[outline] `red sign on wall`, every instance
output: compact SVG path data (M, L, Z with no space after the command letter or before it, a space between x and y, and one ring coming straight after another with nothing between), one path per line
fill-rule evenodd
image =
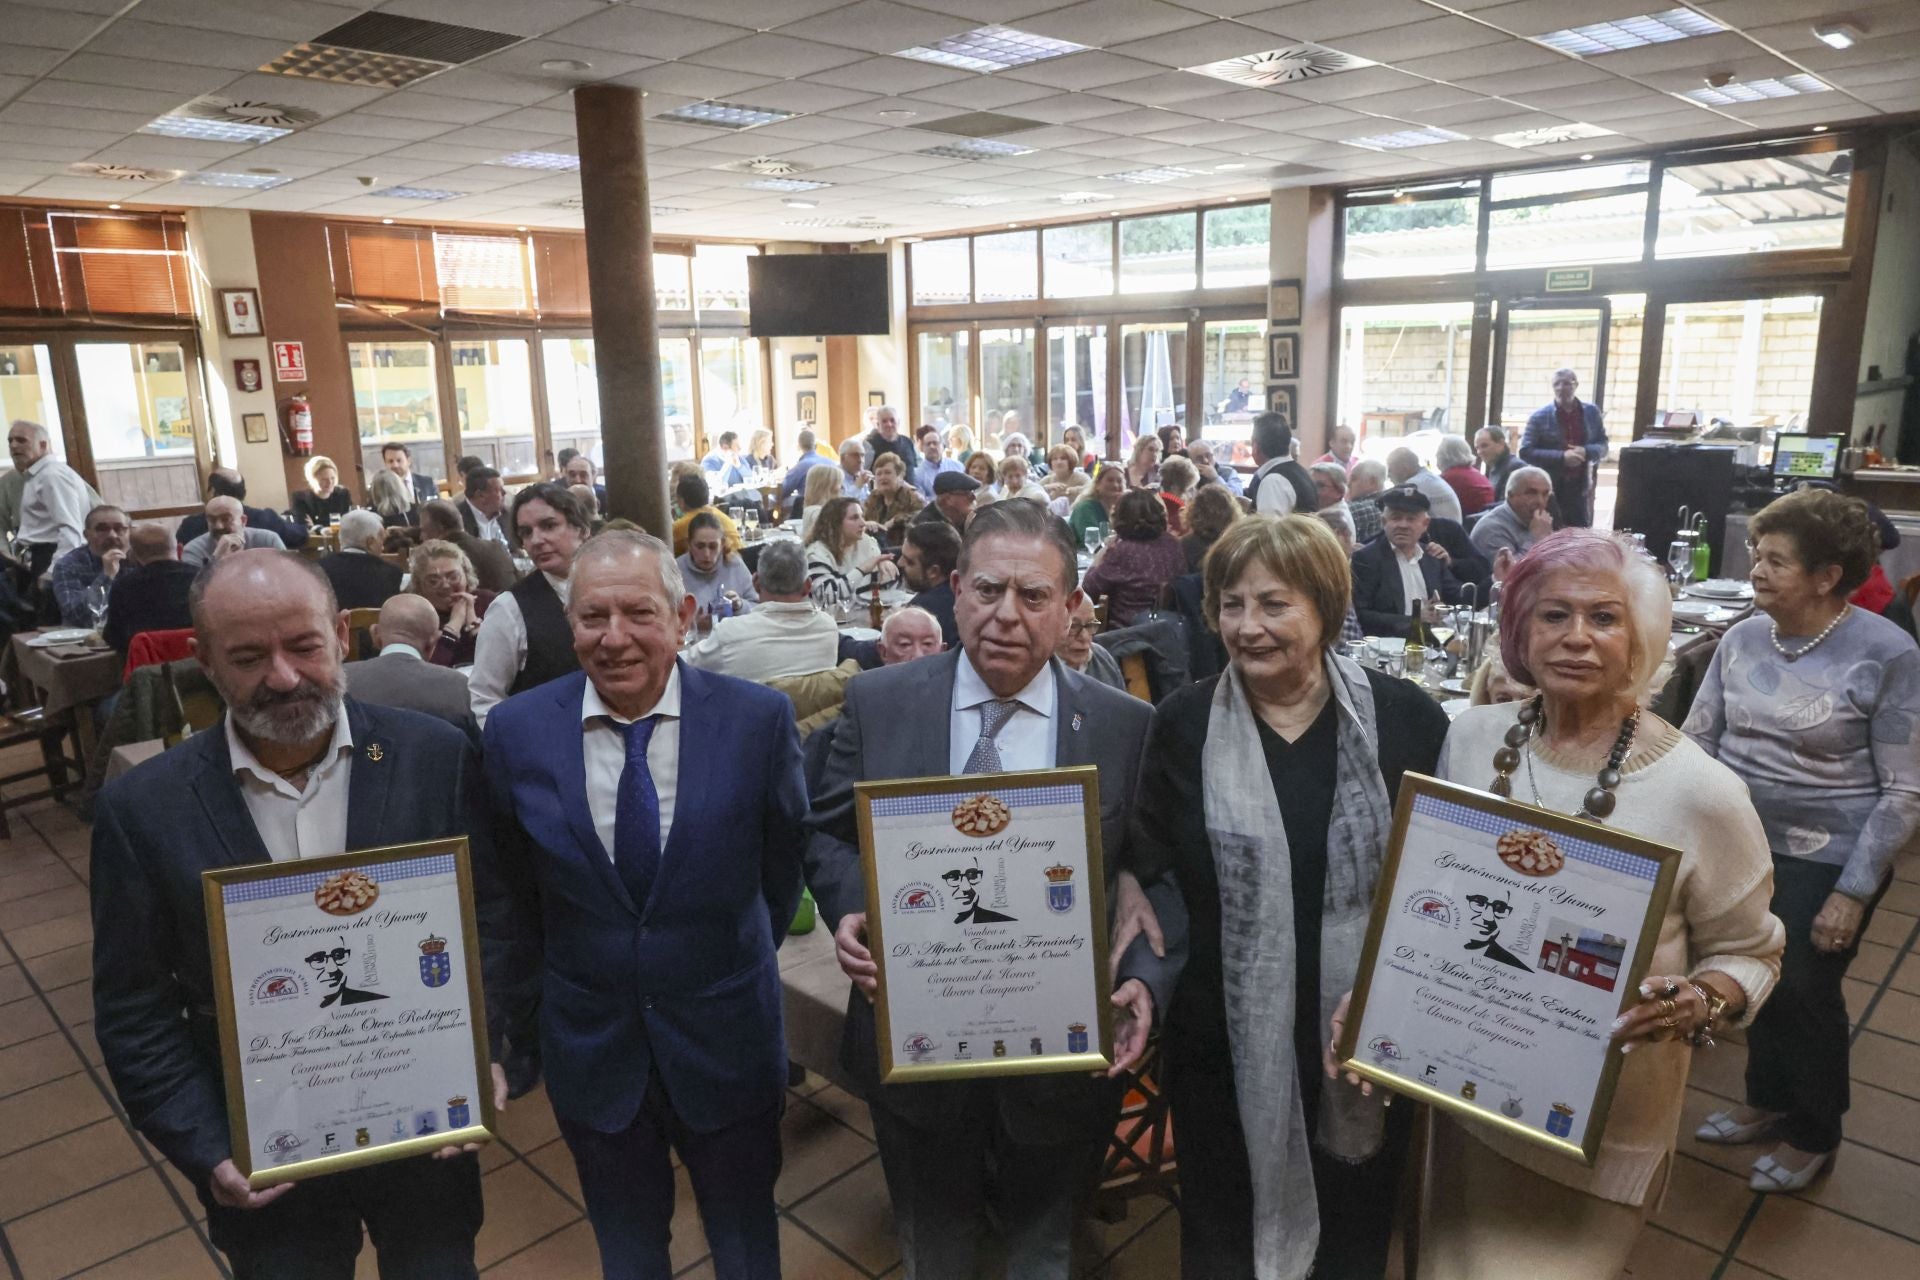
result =
M276 382L303 382L307 380L307 372L304 355L304 343L296 341L284 341L271 343Z

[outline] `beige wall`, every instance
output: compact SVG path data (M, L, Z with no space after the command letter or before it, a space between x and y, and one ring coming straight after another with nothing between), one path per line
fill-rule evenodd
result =
M213 449L217 464L236 467L246 478L250 504L283 510L288 500L267 336L237 339L225 337L214 289L261 286L249 211L206 208L190 210L186 219L191 249L196 263L196 304L201 316L200 338L206 362ZM242 392L236 388L233 361L243 357L260 361L263 384L258 392ZM246 444L240 423L244 413L260 413L268 417L269 431L266 444ZM269 333L273 316L266 314Z
M1904 374L1907 341L1920 326L1920 156L1911 141L1889 145L1858 379L1867 382L1870 367L1878 365L1881 379L1898 378ZM1886 453L1894 453L1905 390L1858 395L1853 414L1853 439L1863 441L1867 431L1886 424Z

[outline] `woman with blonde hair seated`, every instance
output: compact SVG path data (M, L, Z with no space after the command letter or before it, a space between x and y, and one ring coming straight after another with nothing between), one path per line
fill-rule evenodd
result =
M308 460L303 469L308 489L294 494L291 500L292 513L312 527L326 527L354 508L351 492L338 483L338 468L330 457L316 454Z
M1091 478L1081 466L1079 456L1070 444L1060 443L1047 450L1046 460L1048 473L1041 486L1048 497L1055 500L1065 499L1068 508L1079 501L1091 483Z
M807 471L803 479L801 518L801 536L804 542L811 538L817 516L822 506L831 499L842 496L843 485L840 468L815 466Z
M887 586L896 579L898 571L893 561L884 556L876 539L866 532L866 524L860 504L852 498L838 497L827 501L820 510L812 537L805 544L810 591L816 607L829 612L843 611L858 603L874 585Z
M945 434L946 453L964 465L974 453L974 439L970 429L965 423L957 423L950 427Z
M996 494L997 499L1021 498L1045 504L1048 500L1045 490L1041 483L1033 479L1030 467L1025 457L1010 454L1001 460L998 466L999 485Z
M1159 476L1162 446L1158 436L1151 433L1143 433L1135 439L1125 467L1125 476L1128 489L1158 489Z

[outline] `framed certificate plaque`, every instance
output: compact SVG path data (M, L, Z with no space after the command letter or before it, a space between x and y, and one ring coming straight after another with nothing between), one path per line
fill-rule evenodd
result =
M467 841L461 837L284 863L249 864L204 872L203 879L234 1161L254 1189L492 1138L494 1117Z
M893 1083L972 1077L1101 1071L1112 1065L1104 869L1100 842L1098 772L1092 766L1054 770L860 783L856 787L856 807L866 881L868 944L881 970L875 1010L882 1080Z
M1591 1164L1598 1149L1623 1060L1610 1037L1614 1018L1639 1001L1638 985L1648 970L1680 860L1680 851L1617 830L1410 773L1401 781L1394 827L1338 1055L1348 1071Z

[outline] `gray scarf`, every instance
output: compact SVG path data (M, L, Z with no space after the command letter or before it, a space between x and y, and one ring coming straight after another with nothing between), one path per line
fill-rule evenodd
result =
M1308 1274L1318 1245L1319 1223L1293 1043L1296 967L1290 851L1249 698L1237 669L1230 664L1215 690L1202 762L1205 818L1220 887L1225 1006L1238 1103L1251 1169L1256 1280L1298 1280ZM1360 666L1329 652L1324 663L1338 711L1335 801L1329 829L1320 972L1321 1034L1339 1000L1353 985L1393 814L1377 759L1373 697ZM1367 1099L1342 1083L1323 1089L1314 1144L1340 1159L1360 1161L1378 1152L1383 1136L1382 1097Z

